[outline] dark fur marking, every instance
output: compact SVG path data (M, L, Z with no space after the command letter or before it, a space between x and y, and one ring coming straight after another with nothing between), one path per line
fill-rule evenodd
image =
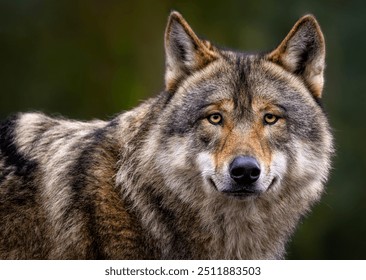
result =
M142 245L138 247L140 248L139 249L143 254L145 256L149 256L149 258L144 257L146 258L144 259L158 259L159 253L159 252L158 248L152 245L152 240L151 242L152 237L149 231L144 229L140 221L141 221L141 216L138 212L133 202L130 198L125 192L125 189L121 189L121 198L122 196L126 212L130 214L135 220L136 223L135 226L138 230L140 234L137 238L138 238L138 243ZM145 246L145 244L150 244L149 246Z
M98 161L99 149L104 150L109 153L116 153L119 151L112 150L110 147L108 136L111 130L117 127L119 123L119 118L114 118L104 127L93 130L89 135L84 136L86 144L79 156L70 169L71 182L72 198L72 202L67 210L65 217L66 220L74 211L83 213L86 221L84 225L85 225L89 236L90 244L87 255L91 258L96 259L107 259L102 249L102 238L98 231L98 227L96 213L95 197L92 195L96 188L98 188L100 183L100 179L95 177L92 173L93 169L98 168Z
M17 124L18 116L16 115L11 117L0 124L0 146L1 154L4 158L5 162L5 166L11 166L15 167L15 175L21 177L25 179L36 170L37 166L37 162L33 160L28 159L23 155L19 151L14 141L16 137L15 133L15 129Z
M174 41L173 45L175 46L174 50L176 55L178 56L180 61L187 61L187 56L186 47L182 44L181 43L179 39L175 39L174 37ZM179 36L178 34L177 36Z
M110 122L106 127L97 129L85 137L85 141L91 141L85 147L76 161L70 170L70 175L73 179L71 180L72 200L68 213L65 217L67 220L69 215L72 215L73 211L80 210L86 218L86 225L91 243L88 255L94 259L106 259L101 249L101 242L97 227L95 215L96 215L96 209L94 203L94 197L90 196L91 190L87 187L97 187L98 179L93 176L90 171L91 171L93 167L98 166L96 148L105 142L106 134L110 126L113 127L115 122Z
M251 90L249 85L250 83L248 80L251 70L250 60L246 57L245 53L236 57L235 66L237 75L234 79L235 82L233 95L234 107L235 114L237 119L239 120L245 117L249 117L250 116L252 100L253 98Z
M186 258L190 256L189 247L190 242L188 242L187 237L179 229L175 223L179 220L175 213L175 211L170 209L164 202L165 196L157 193L152 192L147 194L150 199L151 204L156 207L152 207L159 212L159 218L161 219L162 223L167 229L171 234L173 247L176 248L175 253L177 259L182 259Z

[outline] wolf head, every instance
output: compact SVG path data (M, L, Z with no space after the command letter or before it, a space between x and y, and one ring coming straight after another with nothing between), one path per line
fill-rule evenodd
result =
M320 105L324 80L323 75L325 64L325 47L323 35L315 18L310 15L302 17L294 26L279 46L269 53L251 54L219 49L207 41L199 38L179 13L173 12L170 16L165 35L166 65L165 83L166 91L170 96L169 102L161 113L158 123L161 134L159 138L160 150L157 161L169 185L177 189L184 185L183 181L189 180L194 191L199 192L201 187L205 195L244 199L250 197L256 197L270 193L280 194L284 184L293 188L308 190L306 196L312 196L312 200L318 197L322 189L322 183L327 179L332 148L332 140L327 119Z

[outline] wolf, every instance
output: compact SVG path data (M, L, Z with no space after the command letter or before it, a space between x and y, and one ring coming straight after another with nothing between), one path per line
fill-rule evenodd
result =
M245 53L220 48L198 37L180 14L174 11L170 14L165 34L166 69L164 91L134 108L106 121L97 120L85 122L47 116L41 113L18 113L3 121L0 126L0 259L283 259L286 255L286 246L300 221L320 198L329 174L333 149L333 140L330 126L321 103L324 80L325 56L325 43L319 24L311 14L299 19L282 42L272 51L257 53Z

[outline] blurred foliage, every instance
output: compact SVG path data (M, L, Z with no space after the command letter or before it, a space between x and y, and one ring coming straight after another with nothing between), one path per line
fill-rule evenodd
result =
M159 92L163 87L164 61L163 36L168 13L173 9L180 11L196 31L219 45L246 50L267 50L276 46L284 37L298 18L307 13L312 13L317 17L325 34L327 46L327 67L324 103L332 124L336 138L337 149L332 176L323 199L303 222L289 246L289 259L366 259L366 217L366 184L362 177L366 172L366 131L363 117L366 107L364 52L366 48L366 2L349 0L267 1L262 0L192 1L157 1L139 0L133 1L63 0L57 1L35 0L0 0L0 120L15 111L42 111L53 114L58 113L68 117L81 119L100 118L105 119L121 111L134 107L142 100Z

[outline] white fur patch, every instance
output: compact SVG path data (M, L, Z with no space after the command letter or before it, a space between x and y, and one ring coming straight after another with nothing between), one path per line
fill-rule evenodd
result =
M204 180L205 184L204 183L205 191L208 192L212 191L212 187L208 181L210 177L214 175L215 173L215 167L212 155L211 155L207 152L202 152L197 155L196 162L199 169Z
M322 160L322 159L318 157L321 155L315 155L313 151L308 148L306 144L299 140L298 140L294 142L296 149L294 149L296 152L296 162L295 166L292 167L292 171L294 175L299 178L319 178L319 174L321 177L320 171L316 162L318 162Z
M270 167L270 173L267 178L270 178L271 182L268 183L271 184L271 183L274 178L276 178L276 183L271 187L274 191L280 187L282 179L287 172L288 165L287 162L287 158L285 154L282 152L278 151L272 154L272 163ZM268 184L266 188L264 191L268 190L269 185Z

